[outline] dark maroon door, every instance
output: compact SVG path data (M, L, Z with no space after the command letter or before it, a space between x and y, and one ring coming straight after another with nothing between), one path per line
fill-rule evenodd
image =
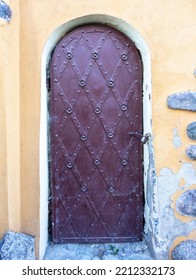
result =
M54 51L50 67L51 81L50 112L51 123L50 128L51 154L51 182L52 236L53 242L59 243L66 242L117 242L138 241L142 239L143 223L143 150L140 138L135 134L129 135L129 131L142 133L142 64L139 52L133 42L120 32L107 26L97 25L86 25L78 28L70 32L59 42Z

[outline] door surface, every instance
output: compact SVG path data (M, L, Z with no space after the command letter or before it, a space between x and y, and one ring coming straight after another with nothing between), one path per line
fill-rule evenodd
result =
M75 29L66 35L57 45L52 56L50 67L51 93L49 105L50 115L51 185L52 239L54 243L73 242L119 242L138 241L142 239L143 223L143 149L138 133L142 134L142 64L139 52L133 42L119 31L104 25L87 25ZM136 132L130 135L129 131Z

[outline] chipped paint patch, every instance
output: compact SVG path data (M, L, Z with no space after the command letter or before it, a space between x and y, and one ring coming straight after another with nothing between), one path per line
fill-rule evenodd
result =
M176 149L180 147L181 145L182 147L182 142L180 137L178 133L178 129L176 128L174 128L173 131L173 144Z
M186 184L186 180L183 178L181 178L179 183L179 187L184 187Z
M194 187L194 183L196 182L196 177L195 170L193 164L187 163L182 163L180 170L175 174L172 169L166 168L161 169L160 174L158 178L158 190L159 212L159 234L157 238L162 245L161 249L157 255L156 254L156 259L168 259L168 253L171 246L171 241L179 235L186 236L188 231L189 232L194 230L196 226L196 222L193 217L183 216L179 214L176 210L176 201L179 197L185 190L189 190ZM182 181L183 177L184 186L179 186ZM158 247L154 250L158 251ZM171 193L173 195L171 198Z

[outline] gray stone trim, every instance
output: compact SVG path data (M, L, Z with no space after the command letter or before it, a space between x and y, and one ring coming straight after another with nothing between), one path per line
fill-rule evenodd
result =
M6 22L10 22L12 14L12 12L9 6L10 5L8 5L2 0L0 0L0 19L2 19L6 21Z
M196 122L194 122L190 123L187 127L187 134L190 139L195 140L196 140Z
M196 92L188 91L184 91L186 92L175 93L168 96L167 100L167 104L170 109L175 109L192 111L196 112Z
M188 190L182 193L178 199L177 198L176 205L176 210L182 215L187 216L196 217L196 189L190 189L192 190Z
M196 260L196 241L192 240L181 241L173 250L172 253L172 259L175 260Z
M0 249L0 259L5 260L35 260L35 259L34 238L32 236L21 233L17 233L12 231L8 231L5 235L3 240L2 243L3 243Z
M186 156L192 160L196 160L196 145L189 145L186 149Z

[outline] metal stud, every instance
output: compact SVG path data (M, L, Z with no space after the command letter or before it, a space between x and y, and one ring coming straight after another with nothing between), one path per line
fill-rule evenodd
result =
M84 87L86 83L85 82L83 79L81 81L80 79L79 85L82 87Z
M100 164L100 160L98 159L97 158L94 162L95 165L99 165Z
M122 163L125 167L127 165L127 161L124 159L123 158Z
M121 107L122 110L125 111L127 110L127 105L123 104Z
M109 138L113 138L113 133L111 132L109 132L108 135Z
M115 191L115 188L112 186L109 187L109 192L111 192L111 193Z
M86 185L83 185L81 188L82 191L85 192L87 191L87 189Z
M70 114L73 112L72 108L70 107L69 106L66 110L67 113Z
M97 107L95 110L95 113L98 114L101 112L100 108Z
M81 137L81 140L84 141L88 138L87 137L84 133Z
M126 61L128 57L127 54L123 54L121 57L122 60L125 61Z
M111 79L108 83L109 88L110 87L113 87L114 85L114 81L112 80Z
M70 161L67 165L67 167L71 169L73 166L73 165Z
M94 59L97 59L98 57L98 53L96 52L95 51L92 55L93 60Z
M72 57L72 53L70 52L69 51L66 55L67 60L68 59L71 59Z

